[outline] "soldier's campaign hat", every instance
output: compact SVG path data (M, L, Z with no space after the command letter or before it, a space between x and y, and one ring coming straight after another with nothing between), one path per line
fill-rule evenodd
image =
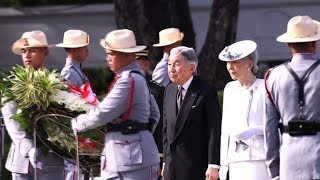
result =
M135 53L135 58L138 59L142 57L147 57L145 59L149 60L148 56L149 52L149 50L146 50L145 48L145 50L138 52Z
M71 29L73 30L68 30L64 32L63 41L62 43L56 44L56 47L71 48L78 48L86 46L89 44L89 35L85 32L81 30L75 30Z
M133 53L141 51L145 49L147 47L143 45L137 45L134 33L130 30L126 29L121 29L119 30L114 30L107 34L105 38L100 40L100 45L104 48L110 50L127 53Z
M281 42L290 43L307 42L316 41L320 39L320 22L317 21L312 19L308 16L296 16L292 18L288 21L287 28L287 32L277 37L277 41Z
M18 55L21 55L24 48L39 47L49 47L46 36L44 33L44 32L37 30L33 31L30 31L23 33L21 38L14 42L14 43L11 49L12 49L12 52Z
M161 30L159 33L159 43L155 44L152 45L155 47L160 47L170 45L183 39L184 35L184 33L180 32L181 31L177 28L166 28L168 29Z
M230 45L224 48L219 54L219 59L223 61L234 61L239 60L246 57L255 51L257 47L257 45L254 41L248 40L243 40L238 42L237 42Z

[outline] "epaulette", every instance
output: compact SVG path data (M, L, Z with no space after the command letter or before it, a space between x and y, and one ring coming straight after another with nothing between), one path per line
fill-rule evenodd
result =
M275 68L273 67L271 68L269 68L266 72L264 76L264 80L266 81L269 77L271 73L271 71Z
M267 84L267 80L269 77L271 73L271 71L275 68L270 68L270 70L269 68L265 74L264 78L264 82L266 93L266 95L270 101L271 101L273 105L275 105L273 99L272 99L270 91L268 89Z
M273 67L267 70L266 74L265 72L264 81L266 91L266 95L272 104L275 105L275 104L271 96L271 94L269 90L268 89L267 85L267 81L270 75L272 70L276 69L276 68L289 62L291 61L287 61L279 65Z
M281 66L290 62L291 61L287 61L285 62L270 68L267 70L264 76L265 81L269 76L272 70L273 70L279 67L280 66Z

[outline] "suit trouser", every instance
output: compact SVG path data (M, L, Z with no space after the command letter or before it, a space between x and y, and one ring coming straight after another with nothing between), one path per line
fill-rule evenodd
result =
M102 178L100 179L111 180L156 180L158 179L158 175L159 165L157 164L155 165L144 168L130 171L118 172L112 172L108 171L103 173L101 176Z

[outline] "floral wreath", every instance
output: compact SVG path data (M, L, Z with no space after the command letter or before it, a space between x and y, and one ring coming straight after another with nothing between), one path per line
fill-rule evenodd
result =
M92 92L90 85L86 84L82 87L77 87L73 85L69 87L63 82L63 78L54 69L53 71L43 68L36 70L31 67L23 68L21 65L13 68L9 75L1 73L0 88L0 96L2 100L1 106L10 101L15 101L17 105L17 113L11 117L20 123L20 127L28 133L36 133L37 144L45 145L49 150L53 150L61 156L66 158L79 159L79 163L81 167L91 167L100 165L100 156L103 148L104 128L99 128L95 129L79 134L76 138L71 127L71 119L77 115L85 112L94 107L96 100L92 101ZM88 101L89 94L91 99Z

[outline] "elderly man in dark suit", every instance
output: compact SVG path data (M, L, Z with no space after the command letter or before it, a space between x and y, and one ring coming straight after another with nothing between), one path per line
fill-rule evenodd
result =
M200 179L214 180L218 179L218 170L220 162L220 146L221 124L221 113L217 97L216 89L200 79L195 75L198 62L195 51L191 48L180 46L171 50L168 65L168 72L170 79L173 83L169 84L165 91L163 115L164 166L162 174L165 180L202 180Z

